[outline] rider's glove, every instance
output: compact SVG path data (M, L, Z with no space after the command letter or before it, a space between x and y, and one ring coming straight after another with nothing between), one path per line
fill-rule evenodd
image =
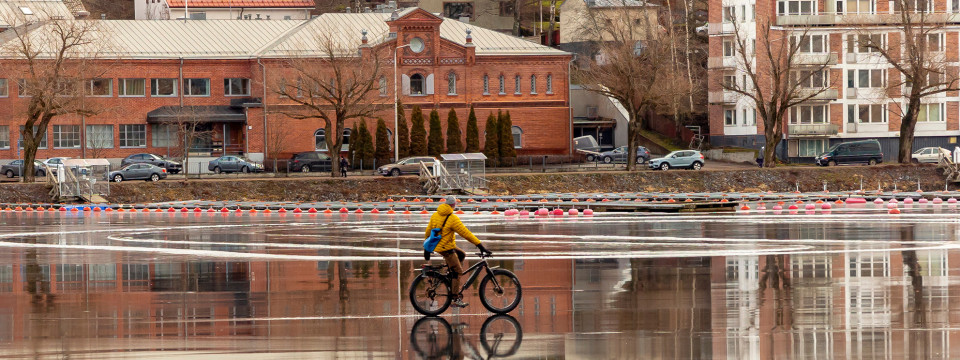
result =
M485 254L488 256L492 254L492 253L485 248L482 244L478 244L477 246L481 253Z
M425 260L429 261L431 256L431 254L432 252L425 250L423 255Z

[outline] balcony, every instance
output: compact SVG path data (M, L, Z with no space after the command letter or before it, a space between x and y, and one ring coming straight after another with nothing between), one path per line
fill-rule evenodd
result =
M838 63L838 57L837 53L797 53L794 62L798 65L816 66L835 65Z
M708 59L708 69L732 69L736 67L737 63L737 57L712 57Z
M712 91L708 93L708 102L711 104L735 104L739 95L735 92L721 91Z
M839 131L839 127L834 124L789 124L787 128L788 132L788 135L800 137L809 136L828 136L837 135Z
M848 25L852 24L863 25L873 25L898 24L902 22L902 17L900 13L886 13L864 14L851 13L845 14L831 14L792 15L778 15L776 21L777 25L786 26L804 26L837 25ZM914 13L909 14L912 22L918 22L922 21L941 24L946 23L960 23L960 14L954 13L928 13L926 14Z
M805 98L809 97L808 101L809 100L824 100L822 101L837 100L838 98L838 90L830 88L828 89L805 89L799 89L798 93L798 97Z
M733 34L735 28L733 23L708 23L708 35L726 35Z

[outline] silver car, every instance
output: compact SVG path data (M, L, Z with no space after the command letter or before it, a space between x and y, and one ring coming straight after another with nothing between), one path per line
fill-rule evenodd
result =
M944 157L950 160L952 155L951 151L943 148L935 147L927 147L918 150L912 154L912 163L938 163L941 157Z
M672 168L687 168L695 170L699 170L705 165L705 158L699 151L693 150L683 150L672 152L661 158L651 159L648 166L652 169L668 170Z

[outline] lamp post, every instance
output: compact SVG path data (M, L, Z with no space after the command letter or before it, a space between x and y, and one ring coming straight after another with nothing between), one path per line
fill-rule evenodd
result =
M398 51L402 48L409 47L411 44L407 44L396 47L394 53L394 101L394 156L395 154L394 162L399 161L399 141L398 107L398 76L399 78L398 69Z

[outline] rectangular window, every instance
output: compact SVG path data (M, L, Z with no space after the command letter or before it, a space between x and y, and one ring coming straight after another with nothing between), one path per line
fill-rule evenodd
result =
M553 94L552 78L553 80L552 74L547 76L546 93L549 94Z
M119 96L123 96L140 97L145 96L145 79L141 78L137 79L118 79L119 89Z
M183 79L184 96L210 96L210 79L193 78L195 79Z
M843 5L838 6L837 13L856 14L872 14L874 11L874 3L869 0L841 0L840 4Z
M243 78L225 78L224 81L224 96L250 96L250 80ZM385 83L385 79L381 79L384 81L381 81Z
M3 125L4 126L0 126L0 149L9 149L10 147L10 137L9 126Z
M483 78L483 95L489 95L489 77L488 75L484 75Z
M500 95L504 95L505 93L505 77L502 75L500 75L499 80L499 93Z
M855 117L858 123L883 123L887 122L887 118L885 108L885 106L878 104L861 104L857 105L848 105L848 122L853 122L849 120Z
M722 15L723 19L722 20L726 23L735 21L736 18L735 13L735 7L731 6L726 6L722 8Z
M853 69L847 71L847 88L881 88L885 86L886 70L882 69L864 69L852 70Z
M54 148L80 148L80 125L54 125L53 128Z
M108 149L114 147L114 140L113 125L87 125L86 130L85 143L87 148L96 149Z
M134 125L119 125L119 146L122 148L146 147L145 134L145 125L139 124Z
M472 19L474 15L474 7L473 2L443 2L443 13L445 17L452 19L468 18Z
M151 124L150 128L152 144L153 147L172 147L177 146L176 140L178 136L177 130L174 125L156 124Z
M725 126L736 126L737 124L737 111L734 109L725 109L724 112Z
M790 115L790 124L824 124L828 122L828 105L798 105L791 108Z
M160 97L171 97L177 95L177 79L169 78L163 78L159 79L151 79L151 96Z
M9 95L8 80L6 79L0 79L0 97L8 97Z
M724 88L729 89L735 89L737 88L736 77L735 75L724 75L723 78L723 84Z
M515 94L519 95L520 93L521 95L521 79L520 75L516 75L515 78Z
M878 52L878 48L885 48L885 36L882 34L851 34L847 36L847 53L865 53Z
M88 81L87 92L87 96L103 97L107 97L112 96L112 79L93 79Z
M827 140L823 139L814 139L806 140L802 139L798 143L798 147L799 149L798 153L799 157L815 157L820 155L826 150L826 146Z
M944 103L932 103L930 104L921 104L918 113L917 122L945 122L944 109Z
M824 69L822 70L805 70L794 72L796 80L801 88L824 88L829 86L829 75L828 70Z
M530 82L530 94L537 94L536 83L536 79L537 81L536 75L531 75Z
M934 52L942 52L943 48L942 43L943 45L942 36L944 34L927 34L927 40L926 44L927 48L927 51Z
M723 42L723 56L726 57L731 57L735 56L735 49L733 41L725 40Z
M795 47L798 53L824 53L828 52L828 35L822 34L821 35L791 36L791 46Z
M44 135L40 140L39 149L47 149L47 137L48 139L47 133L44 133ZM23 149L23 142L22 140L23 136L24 126L20 126L19 129L21 134L20 136L21 140L19 144L18 143L19 148ZM35 126L33 128L33 134L37 134L39 130L39 127Z
M388 95L387 82L386 78L382 76L381 76L379 80L379 88L380 96L384 97Z
M812 0L785 0L781 1L778 1L777 6L778 15L811 15L816 13L816 1Z

